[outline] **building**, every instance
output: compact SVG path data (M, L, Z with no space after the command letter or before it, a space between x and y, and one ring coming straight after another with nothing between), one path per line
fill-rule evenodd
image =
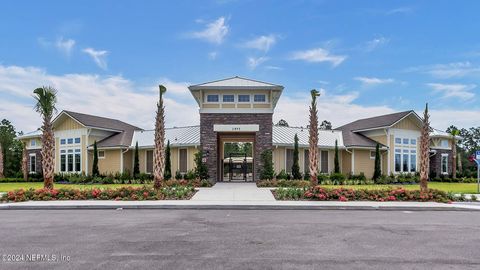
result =
M224 79L190 86L189 90L199 106L200 125L194 126L166 128L166 138L171 144L172 172L186 173L195 168L195 153L202 149L202 160L206 163L212 181L258 181L263 167L261 156L265 150L272 149L274 167L277 174L283 170L290 174L293 163L293 145L295 133L299 138L299 162L301 173L308 171L308 128L273 125L272 118L277 103L283 91L284 86L238 77ZM343 174L364 174L371 179L374 170L375 148L379 143L382 174L413 173L419 170L420 137L422 120L414 110L395 113L357 120L332 130L319 130L319 169L321 173L331 173L334 169L334 147L338 144L340 169ZM153 171L154 131L140 128L118 120L63 110L53 121L55 136L55 173L91 173L93 160L93 143L97 141L100 173L104 174L133 171L135 146L138 142L140 171L147 174ZM431 130L431 160L430 169L435 175L450 174L452 165L451 144L451 136L443 131ZM29 156L29 167L31 172L41 172L40 131L36 131L17 138L26 143Z

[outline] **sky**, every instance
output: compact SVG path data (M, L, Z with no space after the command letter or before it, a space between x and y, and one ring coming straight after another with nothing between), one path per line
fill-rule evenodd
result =
M21 131L27 132L37 129L42 123L34 109L33 89L43 86L54 86L58 91L57 108L119 119L146 129L153 128L159 83L166 86L166 126L199 125L198 107L187 88L190 85L235 76L240 76L282 85L285 89L274 113L274 122L284 118L291 126L307 126L308 120L309 90L318 89L322 94L319 100L319 119L331 121L334 127L362 118L412 109L421 115L428 101L432 126L443 130L452 124L466 128L480 125L479 85L480 69L480 21L478 17L480 2L476 1L240 1L231 0L192 1L2 1L0 8L0 119L7 118Z

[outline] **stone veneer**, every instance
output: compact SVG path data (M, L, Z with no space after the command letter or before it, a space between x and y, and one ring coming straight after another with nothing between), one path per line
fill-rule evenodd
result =
M434 175L431 175L431 177L439 177L442 175L441 170L441 158L442 154L448 154L448 163L447 165L448 175L452 175L453 158L452 154L452 150L436 149L436 154L430 157L430 172L434 172Z
M28 159L27 163L28 165L28 169L30 173L30 154L35 153L36 155L36 173L42 173L42 160L41 149L29 149L31 150L27 150Z
M218 168L218 134L213 130L214 124L225 124L229 125L242 124L259 124L259 131L255 132L254 155L254 179L255 181L259 180L260 174L263 167L263 163L261 160L261 155L264 150L272 149L272 113L200 113L200 142L203 153L209 152L206 162L208 168L211 182L219 181Z

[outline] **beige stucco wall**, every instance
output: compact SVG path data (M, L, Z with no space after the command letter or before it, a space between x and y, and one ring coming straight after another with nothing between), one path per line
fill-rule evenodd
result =
M104 150L105 152L105 158L99 159L98 162L98 167L101 174L107 174L120 172L121 166L121 154L122 150L120 149L114 149L110 150Z
M127 172L130 173L130 176L133 172L133 157L134 149L129 149L126 153L124 149L123 152L124 152L123 157L123 172Z
M420 130L420 127L418 126L417 121L414 120L414 116L410 115L410 116L404 119L392 127L393 128L399 129L416 130Z
M171 147L171 165L172 175L176 175L175 174L179 169L179 159L180 149L187 149L187 170L191 170L195 169L195 160L194 162L195 155L198 151L198 149L192 146L193 147ZM139 160L140 172L142 173L146 173L146 155L147 149L140 149L139 152ZM133 151L130 152L132 152L132 157L131 157L133 160ZM152 150L153 152L153 149L149 149L149 151Z
M369 179L373 176L375 160L370 158L370 150L356 149L354 151L354 158L355 156L354 164L355 168L354 173L357 175L363 172L368 179Z
M341 156L342 163L341 166L341 173L346 174L352 173L350 172L352 171L351 164L351 154L346 151L341 151L341 155L339 152L339 156Z

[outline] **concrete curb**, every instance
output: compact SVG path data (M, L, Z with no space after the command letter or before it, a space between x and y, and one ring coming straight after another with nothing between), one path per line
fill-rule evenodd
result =
M368 210L381 211L480 211L480 208L473 208L451 205L453 206L356 206L348 205L344 206L336 205L254 205L235 205L215 204L163 205L111 205L103 204L93 205L17 205L13 204L5 205L0 205L0 210L91 210L144 209L152 210L157 209L193 210L357 210L364 211Z

